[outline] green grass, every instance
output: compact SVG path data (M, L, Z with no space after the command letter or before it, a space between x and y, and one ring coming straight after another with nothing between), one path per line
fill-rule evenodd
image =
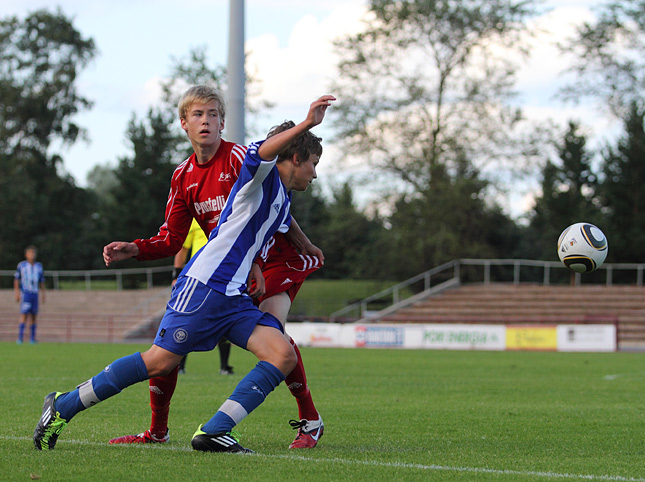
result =
M296 298L290 311L290 315L326 316L354 302L359 301L397 283L393 281L359 280L320 280L312 279L303 284ZM403 298L411 295L407 290L401 293ZM391 301L391 296L385 300Z
M32 433L40 414L44 395L53 390L68 390L96 373L114 359L146 347L131 345L42 344L34 346L0 343L3 362L0 449L0 480L15 481L35 479L46 481L93 480L260 480L368 480L372 481L417 480L482 481L587 480L645 481L645 353L579 354L522 352L470 352L352 349L302 349L313 397L325 420L326 430L317 449L293 452L286 448L295 435L286 422L298 416L295 403L285 386L278 387L261 406L238 426L243 445L258 451L256 456L196 453L190 450L190 439L198 424L207 420L255 362L252 356L234 347L231 358L237 374L229 378L217 375L217 352L190 354L186 374L180 376L170 415L171 441L159 446L109 446L106 441L115 436L142 431L149 426L148 383L138 384L72 419L53 452L39 452L33 448Z

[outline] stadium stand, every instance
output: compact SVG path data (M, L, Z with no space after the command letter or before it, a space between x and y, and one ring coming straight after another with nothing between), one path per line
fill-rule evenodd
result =
M374 322L393 323L455 323L478 324L552 324L609 323L616 324L619 350L645 350L645 286L606 286L602 285L574 286L501 283L460 285L444 291L384 316L372 318Z
M169 287L155 289L110 291L94 291L48 290L46 296L46 302L40 305L37 339L43 342L116 342L150 340L149 326L159 319L159 312L163 312L169 296ZM17 336L19 309L12 290L0 290L0 341L14 341Z

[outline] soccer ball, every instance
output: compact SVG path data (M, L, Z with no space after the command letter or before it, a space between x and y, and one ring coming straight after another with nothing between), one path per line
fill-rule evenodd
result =
M606 237L601 230L594 225L589 223L575 223L565 229L559 237L557 246L559 258L566 267L576 272L583 273L594 271L602 265L606 258L608 250L608 245Z

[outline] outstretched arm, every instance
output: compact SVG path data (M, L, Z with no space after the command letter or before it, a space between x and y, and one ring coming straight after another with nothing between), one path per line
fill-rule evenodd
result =
M337 100L332 95L324 95L310 105L308 114L305 120L290 129L281 132L267 139L259 148L258 153L261 158L265 160L272 160L294 139L304 132L323 122L326 110L330 106L332 101Z

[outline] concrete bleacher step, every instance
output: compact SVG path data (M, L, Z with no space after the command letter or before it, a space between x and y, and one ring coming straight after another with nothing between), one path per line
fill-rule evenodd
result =
M98 342L129 341L134 337L128 333L143 333L142 329L136 332L135 327L147 323L165 308L169 295L169 287L164 287L148 290L98 291L46 291L46 303L41 303L38 318L38 340L43 341L67 342L72 341ZM19 309L13 290L0 290L0 341L14 341L17 335L19 315ZM149 341L152 337L147 334L141 337Z
M619 343L637 344L645 350L645 287L633 286L567 286L519 285L503 283L463 285L430 297L383 317L378 318L378 322L401 323L444 323L503 324L614 323L618 326Z

